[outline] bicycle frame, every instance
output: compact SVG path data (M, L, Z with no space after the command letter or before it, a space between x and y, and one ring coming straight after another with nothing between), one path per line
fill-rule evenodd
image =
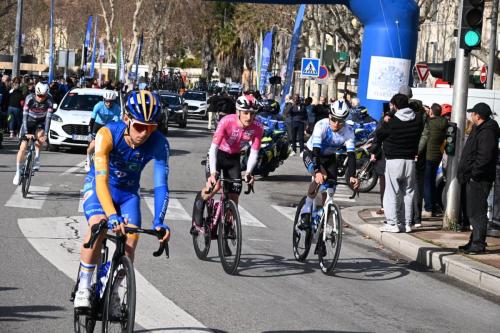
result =
M326 189L327 197L322 207L323 211L320 219L314 231L314 238L317 239L316 237L317 235L317 231L322 230L321 226L326 227L326 221L328 209L329 209L331 205L332 207L334 202L333 200L334 194L335 192L333 187L329 187ZM323 232L322 236L322 240L325 241L326 239L326 233ZM334 229L337 233L338 231L336 225L334 225Z

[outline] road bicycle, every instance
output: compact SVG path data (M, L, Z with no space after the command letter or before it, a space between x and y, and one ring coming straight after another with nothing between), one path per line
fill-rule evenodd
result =
M310 250L312 244L316 243L314 253L318 255L319 265L323 273L330 275L335 267L339 257L342 240L342 220L339 206L333 201L334 191L337 182L331 180L327 180L327 197L323 206L316 207L308 217L302 222L301 212L302 208L305 203L306 197L302 198L297 207L293 227L293 252L296 259L300 262L305 261Z
M197 225L193 220L192 227L192 234L195 253L200 260L205 260L209 252L211 241L217 239L219 256L224 271L229 274L235 274L240 260L242 240L241 222L237 204L228 198L223 189L218 200L211 199L203 201L199 192L195 200L194 206L199 202L203 202L203 206L202 222ZM241 179L234 179L220 178L221 183L227 182L234 183L241 182ZM252 185L248 184L248 189L243 193L248 194L254 191ZM195 207L193 207L193 216L195 216Z
M97 321L102 321L102 332L133 332L135 321L136 291L134 268L132 262L125 254L126 235L118 235L106 234L102 247L97 272L94 276L94 282L91 287L91 307L87 309L74 308L74 332L79 333L89 333L93 332ZM91 227L91 239L84 245L84 249L93 247L100 233L108 229L107 220L102 220ZM155 236L159 239L164 238L165 230L151 230L138 228L124 227L127 234L141 233ZM159 257L164 252L168 259L169 251L168 243L164 242L152 256ZM112 259L108 261L108 248L106 243L108 239L117 243ZM78 289L79 277L71 294L70 302L73 302Z
M26 198L28 193L29 193L29 189L31 182L32 177L34 174L33 166L34 167L36 153L35 148L35 138L28 138L28 148L25 161L20 173L21 179L20 178L22 193L23 198Z

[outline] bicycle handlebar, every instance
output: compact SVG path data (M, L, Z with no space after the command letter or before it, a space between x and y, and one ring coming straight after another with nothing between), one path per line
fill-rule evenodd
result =
M243 179L238 179L222 178L222 177L218 179L218 181L225 182L238 183L244 181ZM255 193L253 184L247 183L247 190L243 193L247 195L251 193L249 192ZM216 183L213 183L206 193L208 194L212 193L216 185Z
M91 230L91 237L88 242L83 244L83 248L92 248L97 240L98 237L101 232L108 229L107 220L102 219L99 223L92 225ZM125 227L125 232L129 234L140 233L148 234L155 236L159 239L162 239L165 235L166 232L165 229L156 230L137 228ZM157 257L161 256L164 251L166 256L169 259L169 249L168 242L161 243L157 251L153 252L153 256Z

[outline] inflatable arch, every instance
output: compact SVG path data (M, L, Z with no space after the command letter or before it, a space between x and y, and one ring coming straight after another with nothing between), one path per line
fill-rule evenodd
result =
M383 108L383 103L389 100L402 84L409 84L411 77L411 69L415 61L419 22L419 7L414 0L319 0L315 1L309 0L262 0L236 1L229 2L243 2L289 4L345 4L360 20L364 26L364 33L361 48L361 59L358 86L358 95L362 104L368 108L370 115L376 119L380 118Z

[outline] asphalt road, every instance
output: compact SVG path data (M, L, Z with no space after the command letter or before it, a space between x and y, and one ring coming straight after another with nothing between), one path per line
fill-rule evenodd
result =
M138 313L136 329L141 332L205 331L230 332L500 332L500 300L434 272L430 272L380 248L378 244L349 229L345 230L341 256L334 276L323 276L313 253L305 264L296 262L292 254L291 239L293 207L305 192L308 179L300 157L292 157L266 179L258 180L254 194L241 197L240 210L244 212L242 260L236 277L225 274L220 264L214 242L207 261L201 261L196 258L189 233L191 210L195 194L203 185L204 173L200 161L210 145L210 135L205 129L207 123L195 120L190 122L187 129L170 128L169 139L172 150L169 184L172 199L167 220L173 231L170 247L171 259L155 258L151 254L157 247L156 240L142 236L137 252L135 266L138 273ZM83 150L68 150L42 153L42 169L33 177L31 198L23 199L11 182L14 172L16 143L7 138L0 152L0 227L0 332L72 332L72 305L69 298L78 266L78 254L81 235L85 225L79 206L84 173L81 163L84 159ZM143 226L149 226L152 216L148 204L152 183L152 169L149 165L143 173L142 195L145 199L142 206ZM349 191L340 185L338 198L341 206L376 204L378 200L377 188L371 194L363 194L353 202L348 200Z

